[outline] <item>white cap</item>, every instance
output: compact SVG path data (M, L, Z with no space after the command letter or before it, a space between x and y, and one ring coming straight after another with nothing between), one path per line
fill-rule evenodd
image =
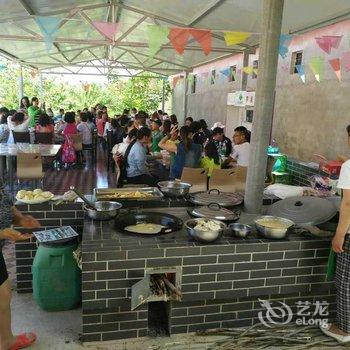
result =
M224 129L225 127L225 125L220 122L215 122L217 123L214 123L213 127L210 129L213 130L218 127Z

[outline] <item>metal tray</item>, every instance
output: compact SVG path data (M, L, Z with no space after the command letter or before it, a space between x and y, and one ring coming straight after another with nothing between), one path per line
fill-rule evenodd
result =
M110 188L94 189L94 193L97 201L101 200L118 201L149 201L162 199L164 196L160 190L156 187L151 187L137 188L134 187L130 188ZM112 197L114 193L124 194L129 192L139 192L148 194L150 196L144 197Z

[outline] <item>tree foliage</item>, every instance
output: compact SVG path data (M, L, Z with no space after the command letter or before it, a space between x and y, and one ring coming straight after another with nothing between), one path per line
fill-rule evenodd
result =
M73 85L69 84L54 77L45 77L41 87L39 76L34 76L30 70L23 68L24 90L24 94L30 98L34 96L42 97L46 103L46 107L51 107L55 112L60 108L67 110L75 110L93 106L99 103L108 106L111 114L121 114L124 108L130 108L135 107L140 110L151 111L156 110L160 105L162 101L163 80L154 78L150 76L141 78L119 79L118 78L110 79L108 84L85 83ZM10 108L18 108L19 100L19 87L18 83L19 75L19 67L8 62L6 69L0 72L0 105ZM165 99L166 101L171 90L168 82L165 81Z

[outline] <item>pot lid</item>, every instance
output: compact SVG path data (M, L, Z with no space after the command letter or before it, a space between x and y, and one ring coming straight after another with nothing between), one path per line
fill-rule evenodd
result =
M328 221L336 215L337 209L332 202L322 198L314 197L291 197L277 202L270 206L268 210L268 215L277 216L291 220L299 225L305 225L314 226Z
M243 196L238 193L220 192L219 190L213 189L209 191L195 193L191 196L191 200L194 204L203 205L208 205L212 203L216 203L224 207L229 207L238 205L243 202Z
M240 211L237 210L233 211L223 208L218 204L216 203L210 203L208 206L198 207L191 210L190 214L197 217L202 217L219 220L227 221L231 221L238 220L240 216Z

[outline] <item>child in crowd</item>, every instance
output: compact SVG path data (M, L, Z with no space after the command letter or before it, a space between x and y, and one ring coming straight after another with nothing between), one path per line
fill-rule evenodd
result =
M201 159L200 163L200 167L205 169L207 171L208 177L211 177L214 168L215 169L219 169L221 168L220 159L217 148L214 142L210 142L204 147L205 156Z
M162 127L162 122L158 119L154 120L153 120L151 125L152 135L152 142L151 151L154 152L160 152L159 142L163 137L163 135L161 131L160 130L161 125Z

